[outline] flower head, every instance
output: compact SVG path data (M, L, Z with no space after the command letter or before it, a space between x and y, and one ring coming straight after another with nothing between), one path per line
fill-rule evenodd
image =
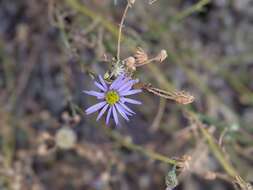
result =
M133 85L137 83L139 79L132 79L123 75L119 75L110 85L107 84L101 76L99 76L99 82L95 80L94 84L98 87L100 91L99 92L95 91L84 91L84 92L89 95L94 96L102 102L100 102L92 106L85 110L86 114L88 115L97 111L99 111L97 118L98 121L107 111L106 122L106 124L108 124L111 116L112 115L114 120L117 126L119 124L118 113L126 120L129 121L129 117L136 113L130 109L126 104L126 103L135 104L140 104L142 103L138 101L130 98L125 97L131 95L139 93L142 91L139 89L132 89Z

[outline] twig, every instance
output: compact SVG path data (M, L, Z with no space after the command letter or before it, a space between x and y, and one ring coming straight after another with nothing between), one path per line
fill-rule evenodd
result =
M203 126L202 124L197 117L193 112L188 111L189 118L196 124L202 134L205 138L210 148L214 155L220 163L224 169L228 174L230 176L233 178L234 178L239 175L238 174L231 164L226 160L221 149L216 143L213 138L209 133Z
M205 6L210 3L210 0L200 0L199 2L188 8L176 15L173 20L178 21L180 21L189 16L193 14L194 13L202 11Z
M156 131L159 127L161 120L163 116L166 105L166 99L160 98L160 101L158 111L156 115L150 128L152 131Z
M120 46L122 33L122 29L124 22L125 19L127 14L128 10L130 7L131 6L129 2L128 2L125 9L120 23L118 36L117 51L117 61L121 60L120 59Z
M192 112L188 111L187 113L189 114L189 118L195 122L201 133L206 140L208 144L210 149L223 168L226 172L232 179L233 180L241 186L239 187L248 187L250 185L245 181L243 180L236 170L227 159L226 159L224 154L219 146L215 141L211 135L209 133L203 126L202 124L198 119L196 115ZM241 188L243 189L245 188ZM246 190L246 188L245 189Z
M116 37L118 36L118 29L112 22L108 21L102 17L103 16L95 13L84 5L80 3L76 0L65 0L67 4L73 8L74 10L95 20L101 21L101 24L110 32Z
M110 129L105 126L103 126L103 128L108 135L110 137L114 140L116 141L123 146L129 149L129 150L136 151L154 160L156 160L164 163L169 164L180 166L183 164L181 162L176 160L152 151L146 149L140 146L135 144L130 141L125 139L118 133ZM85 114L84 113L81 108L77 105L73 103L73 106L75 110L81 114Z
M140 146L135 144L130 141L125 139L118 133L111 130L106 127L104 127L104 128L106 132L112 139L116 141L123 146L129 149L130 150L138 152L154 160L156 160L167 164L180 166L181 164L180 162L174 159L172 159L168 157L152 151L146 149Z
M30 55L28 62L24 65L22 73L19 76L17 80L17 85L16 92L12 94L9 98L9 103L7 109L11 111L14 111L15 107L18 102L18 101L21 97L29 81L31 75L36 63L37 56L39 52L38 53L38 48L35 48L31 54Z
M222 144L224 137L228 130L228 128L225 128L222 132L219 138L218 144L220 145L218 146L222 146Z
M76 0L66 0L69 5L70 5L76 10L89 17L93 19L100 18L102 22L100 23L117 38L118 35L118 30L114 25L114 24L102 18L102 16L96 14L90 10L85 7L84 5L80 5ZM207 131L202 127L201 130L202 134L206 139L210 148L227 173L231 176L236 177L237 173L233 167L225 160L222 153L217 146ZM149 156L156 160L158 160L171 164L177 164L176 160L168 159L168 158L160 155L152 152L147 151L143 151L143 148L135 145L131 143L125 141L121 139L118 139L124 146L130 148L131 150L135 150L139 152ZM157 80L160 85L164 86L167 90L171 90L174 89L173 85L166 80L165 77L160 74L161 73L158 68L152 65L148 65L148 67L151 71L156 77L155 79ZM210 2L210 0L203 0L189 8L176 16L179 20L184 18L196 11L200 11L204 6ZM123 34L121 37L124 38Z

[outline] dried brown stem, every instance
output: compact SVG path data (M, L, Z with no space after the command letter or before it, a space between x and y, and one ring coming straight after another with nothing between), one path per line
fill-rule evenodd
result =
M124 22L125 19L129 8L131 7L130 3L128 2L123 14L119 28L118 38L117 49L117 59L119 62L120 58L120 46L121 42L122 30Z

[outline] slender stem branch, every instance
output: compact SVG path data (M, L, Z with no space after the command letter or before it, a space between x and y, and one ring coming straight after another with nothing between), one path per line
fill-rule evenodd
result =
M144 155L151 159L159 161L163 163L169 164L172 165L180 165L180 162L174 159L172 159L168 157L158 153L146 149L141 146L135 144L130 141L124 139L119 133L115 132L110 129L106 128L108 127L103 127L108 135L109 136L114 140L120 144L122 146L123 146L128 149L134 151L139 152L139 153Z
M138 67L149 64L150 63L157 60L157 58L155 57L153 58L152 58L140 64L136 64L136 67Z
M112 131L114 130L109 129L105 126L103 126L103 128L109 137L110 137L122 146L123 146L129 149L130 150L138 152L154 160L160 161L160 162L172 165L178 165L182 164L178 161L174 159L168 157L153 151L148 150L141 146L135 144L125 139L119 133ZM85 114L84 113L81 108L77 105L73 103L72 105L75 110L81 114Z
M120 46L122 33L122 29L124 22L125 19L129 8L130 8L130 4L128 2L127 5L124 11L121 21L119 28L118 38L117 49L117 59L119 62L120 58Z
M175 21L180 21L189 16L193 14L194 13L196 13L202 11L205 6L211 2L210 0L201 0L192 6L186 9L179 13L174 17L173 17Z
M213 138L209 133L202 125L201 121L199 121L199 120L195 113L191 112L192 111L187 111L187 114L188 112L190 118L195 122L200 131L204 137L208 144L210 149L216 158L220 163L223 168L230 177L234 178L239 175L236 170L231 164L228 160L226 160L225 156L218 144L217 144Z

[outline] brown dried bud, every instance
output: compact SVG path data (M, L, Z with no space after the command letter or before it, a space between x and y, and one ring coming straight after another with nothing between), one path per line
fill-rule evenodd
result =
M136 53L135 52L134 56L136 60L136 64L142 64L148 61L148 56L144 50L142 48L138 47Z
M163 49L162 49L158 55L157 55L155 59L161 63L162 62L166 59L168 55L167 56L167 51Z
M127 67L128 68L133 71L137 70L136 69L135 62L135 58L131 56L129 57L124 60L124 62Z

